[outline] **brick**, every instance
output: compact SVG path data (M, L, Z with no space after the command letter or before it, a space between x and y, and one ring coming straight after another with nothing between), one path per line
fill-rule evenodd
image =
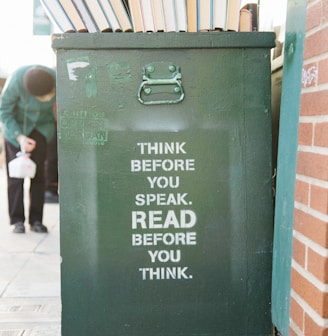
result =
M310 187L308 183L298 180L296 180L295 189L295 201L296 201L305 205L309 205L309 195Z
M312 6L308 7L306 17L306 31L308 31L314 28L319 26L321 22L321 3L319 2L320 3L315 4Z
M315 33L311 35L306 37L304 43L304 59L306 60L312 57L320 55L327 52L328 50L328 28L323 28L325 29L319 30Z
M302 307L291 297L290 300L290 317L298 328L299 330L303 331L304 329L304 311Z
M302 94L300 100L300 112L301 116L312 116L327 115L328 113L328 90L325 90L321 91L317 91L313 92L305 93Z
M328 248L328 225L327 223L316 218L298 209L294 209L294 229L298 232L302 234L314 242L320 245L325 248Z
M289 328L288 336L298 336L298 334L291 328Z
M308 251L308 271L314 275L318 280L327 285L328 281L328 259L316 253L316 252L309 248Z
M293 248L292 255L294 260L300 265L304 268L305 266L305 260L306 247L303 243L298 240L294 238L292 248Z
M321 60L318 64L318 83L319 85L323 84L328 83L328 59L323 59L325 60ZM327 7L328 9L328 4Z
M328 189L318 186L315 185L311 186L311 191L310 206L311 208L320 212L326 215L328 214Z
M328 293L323 293L310 282L294 269L292 267L291 276L291 286L294 291L304 300L323 318L328 318Z
M322 3L322 12L321 16L322 18L322 22L324 23L328 21L328 2L327 0L323 0Z
M312 145L313 131L313 124L311 123L299 123L298 134L298 143L301 145L305 145L310 146Z
M312 320L310 316L306 314L305 319L305 324L304 335L307 336L328 336L328 328L325 328L318 325Z
M315 146L328 147L328 122L323 122L325 123L319 123L315 124L314 133L314 144Z
M320 154L308 152L300 152L300 150L297 154L297 172L298 174L326 181L328 181L328 156Z

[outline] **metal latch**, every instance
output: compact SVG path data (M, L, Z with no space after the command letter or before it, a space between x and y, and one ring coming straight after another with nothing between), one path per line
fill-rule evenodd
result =
M138 91L138 98L139 102L145 105L168 104L174 104L182 102L184 98L184 92L181 81L182 76L179 67L169 62L156 62L146 65L143 69L143 80Z

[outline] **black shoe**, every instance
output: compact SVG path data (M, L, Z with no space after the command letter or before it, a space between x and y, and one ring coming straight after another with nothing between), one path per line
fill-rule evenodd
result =
M59 203L59 197L57 193L54 193L50 191L46 191L45 194L45 203Z
M48 231L47 227L42 224L42 223L37 221L32 224L31 225L31 231L33 231L37 233L47 233Z
M14 224L14 227L13 232L16 233L25 233L25 227L23 222L18 222Z

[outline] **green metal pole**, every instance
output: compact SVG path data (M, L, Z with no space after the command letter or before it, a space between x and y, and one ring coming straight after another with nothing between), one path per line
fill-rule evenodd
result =
M276 198L273 261L272 298L272 319L274 324L283 336L287 336L289 327L290 287L290 281L292 250L292 236L294 216L294 195L296 168L297 141L301 87L301 80L303 60L303 53L307 4L307 0L289 0L287 10L286 32L284 56L283 75L278 152Z

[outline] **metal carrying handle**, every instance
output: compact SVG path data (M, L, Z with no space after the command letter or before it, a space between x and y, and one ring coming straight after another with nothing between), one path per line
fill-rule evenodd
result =
M179 67L178 67L171 63L163 62L159 62L146 65L143 69L143 80L139 88L137 96L138 100L141 104L148 105L171 104L176 104L182 102L184 98L184 92L181 81L182 76ZM143 99L143 95L148 97L153 94L159 94L157 93L179 95L176 99L169 99L147 100ZM158 87L161 86L161 88L165 88L165 90L159 92L153 93L154 89L160 88Z

